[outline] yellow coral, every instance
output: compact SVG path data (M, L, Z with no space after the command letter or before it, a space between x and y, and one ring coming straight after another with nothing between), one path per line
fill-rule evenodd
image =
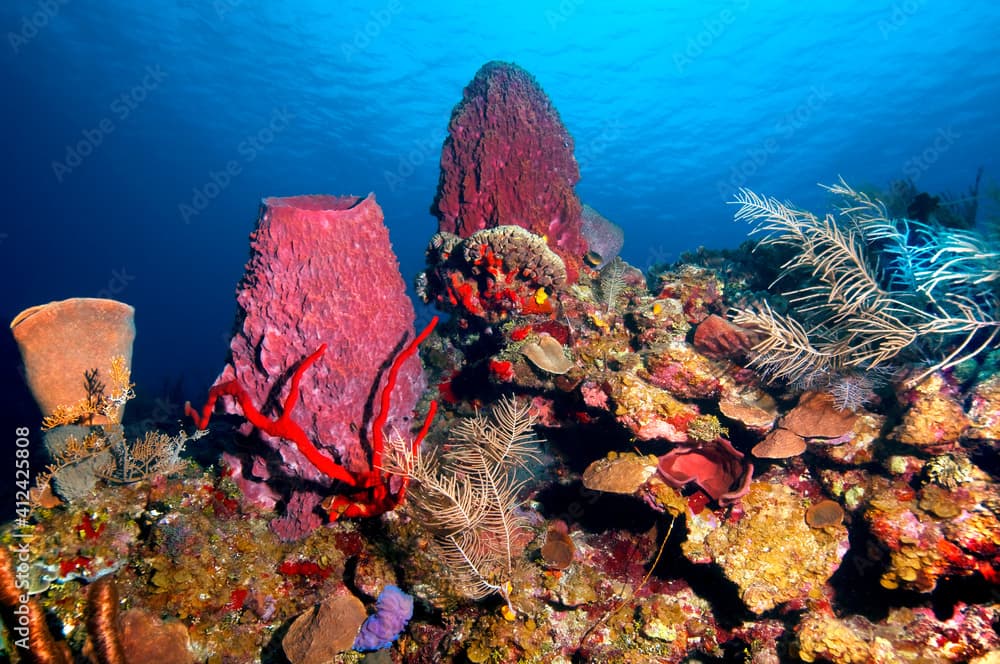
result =
M957 442L970 423L960 404L950 396L943 379L939 374L934 374L918 385L914 391L918 398L905 414L901 423L893 432L893 437L902 443L919 447L930 447Z
M97 370L88 371L85 377L88 385L88 396L74 404L60 405L49 415L43 418L42 429L46 430L70 424L93 423L95 416L105 416L111 424L119 424L124 404L135 396L129 367L124 357L120 355L113 358L108 372L111 378L113 391L110 396L104 393L104 385L97 380Z
M112 359L110 373L113 390L112 394L103 398L101 404L101 413L107 417L113 423L119 423L125 403L135 397L134 385L131 381L131 373L124 357L120 355Z
M77 403L72 405L61 405L57 407L53 413L43 418L42 425L42 430L47 430L61 426L78 423L95 414L92 409L88 400L82 400Z
M687 434L691 439L709 442L713 441L722 436L728 435L728 429L722 425L714 415L709 414L696 416L688 425Z
M124 357L119 355L112 358L111 367L109 373L111 377L112 383L115 388L115 393L127 393L135 386L131 381L131 373Z
M599 329L607 329L609 326L608 322L606 322L598 312L591 312L589 315L592 323Z
M803 662L813 662L820 658L838 662L863 664L871 661L871 650L862 635L857 633L856 628L829 615L815 614L806 617L797 630L798 656Z

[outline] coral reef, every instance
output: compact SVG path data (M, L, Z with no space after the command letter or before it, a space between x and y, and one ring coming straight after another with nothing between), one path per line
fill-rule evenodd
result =
M932 374L910 390L905 390L900 397L900 402L908 406L902 420L893 431L893 437L900 442L920 448L931 450L955 446L970 423L961 404L957 401L958 391L954 383L940 374Z
M53 466L32 492L27 471L17 479L18 518L0 528L0 614L7 629L0 652L19 662L399 663L740 662L995 662L1000 646L1000 454L1000 353L988 349L998 339L996 254L973 227L942 224L936 197L909 190L899 218L883 203L842 183L831 188L843 207L824 218L742 190L739 213L764 238L734 251L699 250L645 275L620 257L621 231L576 200L572 143L537 83L516 66L490 62L479 72L451 117L435 211L439 219L416 290L449 316L411 337L412 316L374 197L266 199L238 297L240 309L231 362L199 411L187 408L200 433L128 432L116 418L132 390L126 364L88 364L69 377L83 393L44 414ZM220 401L243 416L247 437L213 435L194 449ZM767 286L774 276L801 281L792 293ZM419 427L410 418L420 398L427 415ZM18 461L31 431L18 428Z
M899 484L879 483L874 487L864 515L873 536L887 559L887 566L880 578L881 585L888 589L906 588L922 592L932 592L942 578L968 576L977 573L991 583L1000 582L1000 519L990 506L998 505L998 488L993 482L988 482L981 472L970 469L968 475L942 477L941 471L930 471L930 476L943 484L954 484L953 489L934 483L929 483L915 491Z
M457 316L423 333L388 359L372 401L370 474L351 472L305 435L299 392L325 353L318 351L281 371L284 401L266 416L246 392L217 385L215 399L234 394L251 423L305 446L318 471L342 476L342 485L314 490L338 516L376 516L362 521L334 520L321 529L307 519L320 504L304 491L291 496L285 512L304 521L275 529L271 507L250 501L244 480L182 464L167 474L154 465L125 485L108 472L70 504L37 508L26 518L35 536L28 551L37 619L61 626L71 652L91 652L96 632L119 640L126 656L156 636L176 659L251 661L360 661L362 648L381 648L365 657L411 662L726 661L972 661L997 649L995 590L1000 583L1000 499L991 434L997 410L996 373L989 361L937 372L910 386L906 371L878 378L847 409L827 381L817 385L777 384L749 369L758 332L728 324L721 316L732 303L748 301L740 269L754 269L752 256L678 265L658 275L651 289L634 268L616 258L597 271L584 266L576 283L542 286L502 259L470 248L461 238L439 234L428 254L428 272L459 275L490 292L498 282L537 306L507 306L514 298L491 299L478 313L445 297L432 299ZM419 345L441 409L417 434L386 423L396 381ZM129 611L109 621L87 625L88 585L112 580ZM488 236L514 238L520 266L552 252L536 237L520 228ZM86 457L91 446L116 459L82 427L70 448ZM377 597L391 584L403 593ZM206 425L212 404L195 418Z
M884 620L874 623L862 616L836 617L828 610L815 612L806 617L796 631L796 654L804 662L827 661L848 664L861 664L869 662L885 662L889 664L917 661L953 662L974 661L976 656L983 656L1000 648L1000 641L993 626L998 618L997 609L958 605L951 617L940 619L928 608L896 608Z
M843 525L834 523L822 528L811 527L806 520L807 510L804 499L789 487L760 481L751 485L748 492L741 500L742 513L737 518L723 521L702 540L690 536L683 546L687 556L697 561L708 559L721 567L726 577L738 586L740 597L750 611L760 615L780 604L797 600L806 604L823 599L826 594L824 586L838 568L849 547L847 530Z

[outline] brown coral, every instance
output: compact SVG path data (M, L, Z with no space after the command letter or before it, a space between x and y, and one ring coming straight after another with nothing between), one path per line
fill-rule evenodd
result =
M982 440L1000 439L1000 374L996 374L975 386L970 397L971 406L968 412L970 427L964 432L965 437Z
M894 608L881 621L873 622L861 616L836 617L829 608L809 612L796 629L798 658L803 662L826 661L847 664L922 662L952 662L975 661L975 657L996 651L1000 641L991 625L997 618L997 607L970 606L959 603L951 617L939 620L929 608Z
M656 472L658 460L655 455L642 456L632 453L611 453L605 458L595 461L589 465L583 474L582 481L585 487L592 490L620 494L632 494Z
M835 439L849 434L853 428L858 416L850 411L838 410L831 395L825 392L806 392L800 398L797 406L782 419L780 426L806 438L820 438Z
M777 428L772 431L759 443L752 448L752 454L758 458L785 459L800 455L806 450L806 442L802 437L784 428Z
M817 528L833 527L842 525L845 513L842 507L835 501L827 499L819 502L811 506L806 510L805 517L806 522L810 527Z
M740 423L749 430L761 433L769 431L773 426L778 415L777 406L774 399L760 389L752 388L746 388L739 391L727 391L719 401L719 410L725 417Z
M568 533L568 528L564 522L555 522L547 529L545 541L539 552L546 567L556 570L565 570L572 564L575 552L575 545Z
M924 449L936 449L956 444L970 423L961 406L956 400L948 383L940 374L933 374L921 383L908 395L913 404L905 414L903 420L892 433L893 437L900 442Z
M740 358L746 355L753 344L750 331L740 327L716 314L711 314L697 325L693 338L693 344L698 351L710 357L723 358Z
M619 373L609 383L611 399L616 403L614 412L619 421L628 428L641 440L649 440L660 438L674 442L687 442L687 425L700 414L696 406L682 402L672 396L668 391L657 388L635 376L625 373Z

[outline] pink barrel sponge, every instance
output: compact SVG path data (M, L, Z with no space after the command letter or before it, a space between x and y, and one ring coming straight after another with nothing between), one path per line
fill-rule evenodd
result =
M453 110L441 157L439 185L431 211L439 220L439 229L465 237L481 229L508 224L521 226L538 235L547 237L551 248L561 255L573 272L588 249L582 233L581 204L573 188L579 180L579 167L573 155L574 143L547 95L527 71L511 63L492 61L483 66L464 91L462 100Z
M300 362L325 342L328 350L302 377L301 396L292 415L313 443L354 474L368 470L372 419L387 367L413 333L414 311L391 247L382 212L373 194L366 197L317 195L264 199L256 230L251 235L251 256L237 291L238 312L235 333L231 341L231 359L215 384L236 378L265 415L276 416L288 393L288 376ZM273 453L266 459L228 457L238 480L266 480L275 475L328 486L331 482L290 443L273 438L266 441L281 459L278 465ZM414 356L403 365L391 399L392 407L386 429L408 432L413 409L425 385L419 358ZM287 505L313 505L318 501L292 495ZM228 412L240 413L233 400L225 399ZM257 492L264 504L268 493Z

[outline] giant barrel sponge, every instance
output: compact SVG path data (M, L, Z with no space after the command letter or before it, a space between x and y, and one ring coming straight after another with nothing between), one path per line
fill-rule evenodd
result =
M413 333L414 313L375 197L316 196L265 198L256 230L251 234L251 256L237 291L238 310L229 361L215 385L236 380L264 415L275 418L288 397L291 372L324 343L327 350L310 368L300 373L299 398L291 415L314 445L356 477L370 472L372 422L386 378L386 369ZM271 524L278 534L289 540L304 534L323 522L317 508L332 480L306 459L299 447L286 440L259 433L269 448L262 453L226 454L226 461L245 494L266 507L285 500L285 515ZM413 355L402 364L392 394L385 430L408 432L410 416L425 385L419 357ZM292 486L288 494L278 495L273 481ZM234 400L224 399L229 412L242 413Z
M570 281L574 281L582 258L589 248L582 233L581 204L573 189L580 177L572 139L548 97L531 74L515 64L493 61L482 66L464 91L462 99L453 110L441 155L439 185L431 210L439 221L438 230L465 238L480 230L501 225L517 225L547 239L550 247L562 257L568 269Z

